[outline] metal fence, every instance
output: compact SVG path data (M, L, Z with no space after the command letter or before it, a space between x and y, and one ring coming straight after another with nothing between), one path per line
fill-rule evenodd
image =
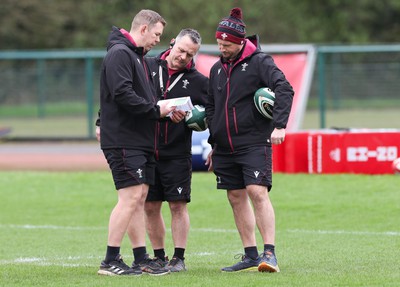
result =
M2 122L8 122L12 129L16 129L16 137L23 137L63 136L70 137L93 137L93 123L95 116L95 110L98 106L98 96L99 78L99 72L101 60L105 55L105 51L34 51L18 52L0 52L0 77L1 81L0 94L0 128ZM36 128L32 129L24 129L24 121L26 125L37 123ZM58 121L58 128L53 126ZM69 118L72 123L72 128L69 122ZM75 121L79 118L84 121Z
M320 127L324 129L327 125L327 114L342 111L353 111L358 110L360 114L367 114L371 121L379 122L381 118L384 118L380 128L400 128L400 45L370 45L368 46L321 46L317 47L318 57L314 83L312 92L310 96L309 108L315 108L318 106L320 117ZM386 120L386 116L390 116L393 115L392 121Z
M94 138L94 124L99 106L99 80L101 61L105 54L104 50L92 50L88 51L0 51L0 131L8 128L12 131L8 136L14 138ZM382 45L378 46L315 46L318 54L304 122L299 125L304 128L323 128L335 126L344 127L385 128L400 128L400 45ZM215 45L209 52L214 54L217 50ZM152 56L161 51L153 50ZM375 116L378 112L382 116Z

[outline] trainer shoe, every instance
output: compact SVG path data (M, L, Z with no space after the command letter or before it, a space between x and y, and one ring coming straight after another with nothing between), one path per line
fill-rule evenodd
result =
M101 262L100 268L97 273L100 275L116 276L117 275L131 275L138 276L142 275L142 272L140 268L132 268L125 264L123 260L121 255L118 255L115 260L111 261L112 262L107 263L104 261Z
M186 269L185 265L184 260L181 259L177 257L173 257L168 263L166 267L166 268L172 272L175 272L186 271Z
M150 258L148 254L146 254L145 258L139 264L140 267L142 271L143 272L153 276L160 276L165 275L170 273L170 270L167 269L158 262L157 263L157 259L155 260L151 258ZM135 264L132 265L135 266Z
M252 259L246 255L240 255L240 254L234 257L237 259L241 257L241 261L231 266L222 268L221 271L226 272L232 272L251 271L257 271L260 262L260 258L258 256L257 259Z
M269 250L265 251L264 252L264 253L260 255L260 263L258 266L258 271L263 272L272 272L270 273L276 272L280 272L280 270L278 266L276 257L273 252L272 252Z
M164 256L166 257L163 259L157 257L156 256L153 260L158 264L163 267L166 267L169 262L168 256Z

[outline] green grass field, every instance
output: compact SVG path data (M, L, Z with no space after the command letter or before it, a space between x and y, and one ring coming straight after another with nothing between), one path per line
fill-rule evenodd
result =
M32 109L23 116L23 113L13 116L9 115L5 107L0 107L0 127L7 127L12 129L11 133L7 136L14 138L33 138L48 137L61 138L82 137L80 138L94 137L94 133L89 135L89 124L93 131L98 109L94 109L95 113L94 118L90 120L84 115L75 115L72 112L63 116L59 115L55 116L51 113L47 116L43 118L32 116ZM400 129L400 121L395 119L399 118L400 111L398 107L394 106L392 108L380 109L353 109L330 110L326 112L326 128L336 127L341 128L382 129L383 128ZM307 110L304 116L301 129L320 129L320 114L318 110Z
M220 286L399 286L400 229L399 220L400 211L399 190L400 177L394 175L378 176L354 175L300 175L274 174L274 187L271 193L277 220L277 254L281 270L280 274L250 273L228 274L220 272L220 268L235 263L234 256L243 252L225 192L216 190L214 176L210 173L194 173L192 199L190 204L191 228L186 255L187 272L159 277L143 276L138 278L104 277L96 275L99 264L105 254L108 216L116 200L110 173L106 172L83 173L79 172L0 172L0 286ZM128 240L124 239L122 253L128 265L133 259ZM170 231L167 235L167 252L171 257L173 250ZM169 212L164 207L163 211L169 227ZM261 250L262 244L259 237L258 244ZM150 244L147 251L152 254Z

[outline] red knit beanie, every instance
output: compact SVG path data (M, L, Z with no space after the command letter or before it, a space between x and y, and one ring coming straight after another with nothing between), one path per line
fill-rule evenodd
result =
M221 20L216 31L216 38L232 42L238 44L243 44L244 42L246 32L245 29L245 24L242 20L242 12L241 8L236 7L231 10L229 17L226 17Z

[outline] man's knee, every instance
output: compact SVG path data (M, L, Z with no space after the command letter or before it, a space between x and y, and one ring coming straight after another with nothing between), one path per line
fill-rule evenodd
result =
M178 215L183 214L187 212L187 205L186 201L177 201L175 202L171 202L169 203L170 209L172 215Z
M248 199L247 195L246 190L240 189L242 190L230 190L227 192L227 196L229 201L231 205L234 205L239 204L244 201Z
M158 215L161 211L162 202L154 201L148 201L146 202L145 203L145 210L146 214L148 217Z

